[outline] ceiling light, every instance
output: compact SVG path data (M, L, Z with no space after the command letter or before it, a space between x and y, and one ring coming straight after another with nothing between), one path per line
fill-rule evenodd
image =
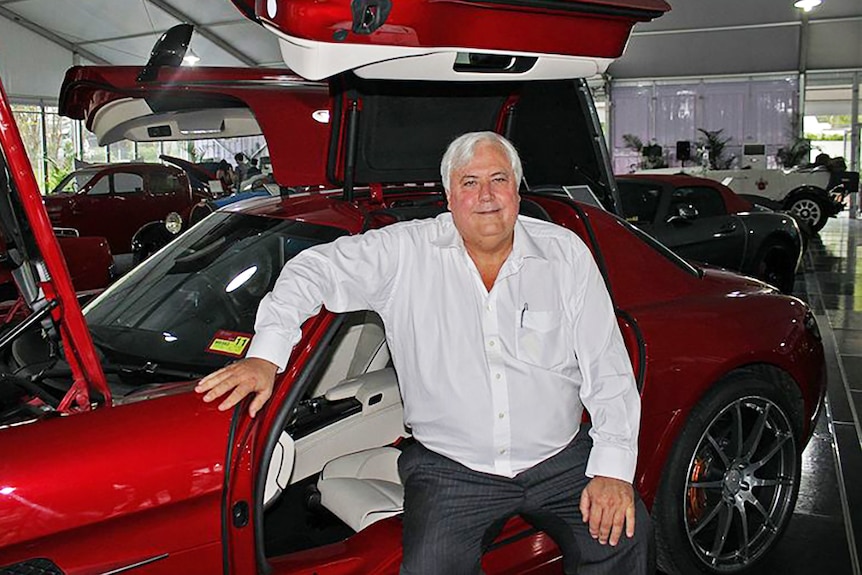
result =
M183 58L183 66L195 66L200 61L200 57L198 57L194 51L190 48L186 51L186 55Z
M822 0L798 0L794 3L794 7L801 9L805 12L810 12L814 8L822 4Z
M226 293L231 293L246 283L258 270L258 266L254 265L239 273L225 288Z

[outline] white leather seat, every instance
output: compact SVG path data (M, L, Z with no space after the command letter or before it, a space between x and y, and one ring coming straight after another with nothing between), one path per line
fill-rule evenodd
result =
M390 447L382 447L349 454L335 459L327 463L322 470L317 484L321 497L321 504L357 532L379 520L401 513L403 509L403 490L398 473L397 462L400 450Z

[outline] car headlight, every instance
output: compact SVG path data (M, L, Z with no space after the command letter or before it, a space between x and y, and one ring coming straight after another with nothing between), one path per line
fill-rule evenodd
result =
M177 235L181 231L183 223L182 217L176 212L170 212L166 217L164 223L166 229L173 235Z

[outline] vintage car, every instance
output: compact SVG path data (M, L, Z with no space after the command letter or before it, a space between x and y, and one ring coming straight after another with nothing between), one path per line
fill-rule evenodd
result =
M683 257L707 264L733 269L760 278L787 293L792 291L796 272L801 259L804 241L796 220L790 215L758 208L720 183L710 179L681 175L630 175L616 177L621 197L621 214L626 220L650 234Z
M46 209L54 227L74 229L81 235L93 235L106 237L114 254L131 253L134 238L144 232L148 226L169 224L175 228L181 227L188 217L192 207L210 195L203 188L193 188L185 172L177 167L154 163L125 163L93 165L76 170L64 178L45 198Z
M325 149L332 189L236 203L215 212L118 281L80 313L65 274L5 97L0 99L2 158L15 178L0 188L0 213L26 268L44 264L51 273L40 296L28 302L43 321L0 348L3 377L0 441L0 570L62 572L342 574L397 573L401 555L401 488L394 466L400 447L410 441L384 327L368 309L339 315L324 310L309 320L269 403L252 419L245 404L223 413L192 392L195 379L243 356L251 339L256 306L286 261L309 246L411 218L433 216L446 209L438 172L440 154L452 136L471 130L496 130L512 138L523 155L529 189L523 192L522 210L529 216L550 219L578 234L594 253L612 296L643 399L639 460L635 484L655 517L662 568L669 573L735 573L756 565L780 537L793 511L800 480L800 457L822 406L826 370L817 323L805 303L751 277L693 266L611 212L619 200L589 89L577 72L588 58L555 56L557 80L541 75L547 55L539 55L500 82L499 61L470 56L462 73L473 79L492 65L490 82L400 81L401 66L374 79L338 72L331 82L332 132ZM667 5L647 0L601 0L582 13L524 3L511 13L506 5L482 5L481 14L507 14L521 26L527 20L568 43L582 29L603 40L614 36L616 21L656 17ZM561 554L551 537L515 517L489 545L482 564L488 574L561 573ZM282 114L296 82L270 85L271 103ZM573 186L589 186L604 207L581 204L568 195ZM276 166L280 160L272 146L290 146L289 136L263 128ZM156 70L154 81L174 81L186 72ZM627 34L616 35L619 45L598 55L610 59L620 52ZM357 52L348 41L337 61ZM451 81L451 61L437 72ZM419 19L433 30L439 18ZM285 13L287 2L268 2ZM444 18L446 31L460 18Z

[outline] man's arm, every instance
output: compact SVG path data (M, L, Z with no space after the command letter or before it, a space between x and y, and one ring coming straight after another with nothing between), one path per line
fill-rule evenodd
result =
M365 309L380 309L386 305L396 274L398 254L398 240L387 230L378 230L357 236L341 238L332 243L305 250L285 265L272 291L263 298L259 307L255 325L255 335L245 359L230 365L202 379L194 390L204 394L204 401L209 402L230 393L218 407L222 410L230 409L248 395L256 394L250 406L250 416L254 416L271 395L276 374L285 369L293 347L301 339L301 325L310 317L318 313L322 305L337 313Z
M620 332L611 300L600 272L589 252L585 251L577 261L583 273L578 289L574 290L575 336L576 351L583 379L579 397L591 415L593 445L585 474L593 478L583 492L580 503L584 521L589 523L590 533L603 544L616 545L624 530L628 536L633 536L635 525L635 505L632 485L637 458L637 445L640 417L640 401L629 357Z

